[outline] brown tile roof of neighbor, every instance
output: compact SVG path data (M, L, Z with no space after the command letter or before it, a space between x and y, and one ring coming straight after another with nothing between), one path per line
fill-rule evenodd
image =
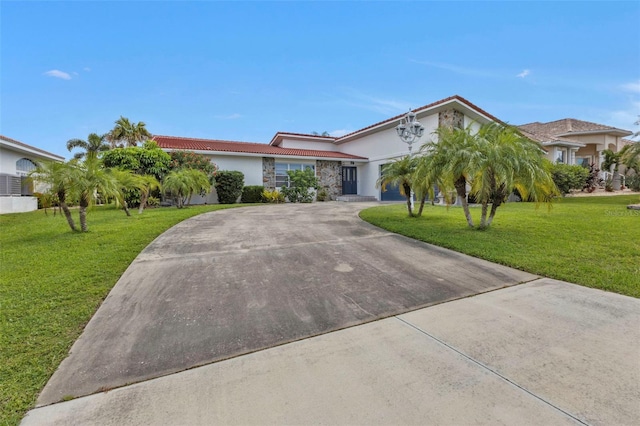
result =
M30 145L5 136L4 135L0 135L0 139L1 139L19 146L38 152L47 156L55 157L58 158L63 161L64 157L60 156Z
M308 157L331 158L354 160L365 160L368 158L342 153L343 152L316 150L283 148L260 143L254 143L231 141L201 139L180 137L154 135L153 140L157 142L160 148L180 150L229 152L260 154L274 156L293 156Z
M630 134L632 133L622 129L595 123L571 118L567 118L545 123L535 122L517 126L522 129L537 134L553 136L559 136L573 133L604 132L621 133Z

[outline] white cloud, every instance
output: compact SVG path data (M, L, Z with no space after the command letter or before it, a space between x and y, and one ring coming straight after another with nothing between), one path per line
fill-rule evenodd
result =
M522 78L524 78L530 74L530 70L528 69L526 69L521 72L522 73L517 74L517 77Z
M447 63L426 61L410 60L412 62L453 72L457 74L473 76L480 77L493 77L491 78L502 77L497 73L492 71L480 69L471 68Z
M72 72L73 75L78 76L79 74L80 73L73 71L75 72Z
M626 109L623 109L609 112L606 116L607 121L602 124L605 124L622 129L634 132L640 130L635 124L638 120L640 115L640 101L631 101Z
M242 117L242 115L237 113L232 113L234 114L222 115L216 115L215 118L225 120L229 120L238 119Z
M353 130L342 129L338 129L330 132L329 133L330 136L335 137L340 137L353 132Z
M67 73L59 70L51 70L44 73L42 74L49 76L66 80L71 80L71 76Z
M623 90L635 93L640 93L640 80L636 81L638 82L633 82L622 85L621 87Z
M91 68L89 67L84 67L83 70L87 72L90 72L91 70Z
M347 94L350 99L343 100L346 104L354 107L361 108L377 112L383 115L393 115L408 111L413 105L406 102L393 99L387 99L369 95L353 89L347 89Z

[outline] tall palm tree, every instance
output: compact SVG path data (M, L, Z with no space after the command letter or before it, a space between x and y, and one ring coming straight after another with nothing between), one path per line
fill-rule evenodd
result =
M462 207L469 227L474 227L467 200L467 185L473 175L472 165L478 154L476 143L471 126L464 129L447 127L439 127L436 131L437 141L431 141L422 145L420 151L423 155L417 170L417 175L430 182L438 184L440 191L446 193L453 188Z
M29 174L33 179L46 185L49 193L57 198L59 204L72 231L77 231L76 225L66 202L74 181L73 166L69 163L65 163L50 161L41 161L33 171Z
M74 148L80 148L84 150L84 152L78 152L74 154L74 158L78 159L87 158L97 158L99 153L110 149L110 145L105 142L106 135L99 135L95 133L91 133L86 141L81 139L70 139L66 145L69 152Z
M410 156L406 156L385 164L382 168L381 175L376 183L376 187L381 187L382 191L386 191L387 185L398 186L401 195L405 196L406 200L409 217L414 217L411 204L411 190L413 182L413 176L416 170L418 158Z
M471 193L482 205L480 228L485 228L490 226L500 205L504 203L513 190L517 189L523 198L539 202L550 202L553 197L559 195L540 147L534 142L521 135L515 128L494 123L482 125L474 136L475 144L478 154L474 156L471 162L472 178ZM491 204L491 210L487 219L488 205Z
M143 122L133 123L127 118L122 116L117 120L115 122L115 126L107 135L107 139L110 143L112 148L128 146L137 146L137 142L144 142L146 139L151 137L151 135L146 128L146 124Z

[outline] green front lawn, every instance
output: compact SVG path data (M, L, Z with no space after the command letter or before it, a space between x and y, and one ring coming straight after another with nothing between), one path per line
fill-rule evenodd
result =
M139 252L161 233L184 219L202 213L240 205L211 205L190 207L181 210L174 208L148 209L141 216L134 212L127 218L122 211L111 208L96 208L88 213L89 233L71 233L63 214L55 217L50 209L48 217L43 211L0 216L0 425L17 424L28 409L33 406L38 394L59 364L66 356L71 346L107 294ZM76 221L78 212L73 212Z
M379 227L413 238L477 257L540 275L635 297L640 297L640 211L625 209L628 204L640 202L638 195L625 196L566 198L556 201L550 211L543 204L537 209L532 203L508 203L498 209L494 223L488 231L468 229L461 207L426 206L422 218L407 218L406 204L369 208L360 213L361 218ZM471 208L474 222L479 220L480 208Z

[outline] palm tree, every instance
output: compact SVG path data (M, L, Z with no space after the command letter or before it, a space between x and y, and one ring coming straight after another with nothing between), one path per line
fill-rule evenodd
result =
M76 195L79 201L79 214L81 231L85 233L88 229L86 218L88 207L92 205L95 201L97 193L101 193L105 198L114 197L121 199L122 195L121 191L122 185L118 181L112 169L108 169L104 168L98 159L87 159L82 163L72 160L72 172L73 180L69 188L70 192Z
M614 190L620 190L620 182L619 165L621 162L622 151L618 152L614 152L610 149L606 149L601 152L604 156L604 161L601 166L603 170L604 169L612 173L612 182Z
M515 128L494 123L489 123L480 127L479 131L474 136L475 144L478 154L473 157L470 167L472 174L471 194L482 204L482 208L480 228L485 228L490 226L500 205L504 203L515 188L525 200L532 200L538 202L550 202L553 197L560 195L553 181L552 176L538 144L522 136ZM487 219L488 204L491 204L491 210Z
M142 214L151 193L153 191L161 188L160 184L156 178L152 175L143 175L138 177L138 182L137 186L140 190L141 193L140 202L138 213Z
M110 149L110 145L105 142L106 135L99 135L95 133L91 133L86 141L79 139L72 139L68 141L66 145L68 150L70 151L74 148L82 148L85 152L78 152L74 154L74 158L79 159L92 157L96 159L99 153Z
M462 206L469 227L474 227L467 200L467 185L473 175L472 165L478 154L476 143L471 126L465 129L446 127L440 127L435 131L438 141L431 141L423 144L420 151L423 155L417 169L417 175L431 183L438 184L440 192L448 193L453 187Z
M627 145L619 152L620 156L620 160L622 164L624 164L627 170L633 169L636 174L640 173L640 140L629 145Z
M409 217L414 217L411 204L411 190L413 182L413 176L416 170L417 162L417 157L406 156L385 164L382 168L381 175L376 183L376 187L381 187L382 192L386 191L387 185L398 186L401 195L406 197L407 206Z
M184 169L170 172L165 178L163 182L163 189L173 196L176 201L178 208L182 208L185 204L189 204L193 193L198 193L203 194L211 190L211 184L206 174L199 170L193 169Z
M72 184L73 186L74 176L73 169L70 163L65 163L50 161L40 161L35 170L28 174L31 178L48 186L48 192L52 195L57 198L60 208L61 208L72 231L78 231L68 206L66 203Z
M110 143L112 148L128 146L137 146L137 142L142 142L151 137L151 135L146 128L146 124L143 122L134 123L130 122L128 118L122 116L117 120L115 122L115 126L107 135L107 139Z

